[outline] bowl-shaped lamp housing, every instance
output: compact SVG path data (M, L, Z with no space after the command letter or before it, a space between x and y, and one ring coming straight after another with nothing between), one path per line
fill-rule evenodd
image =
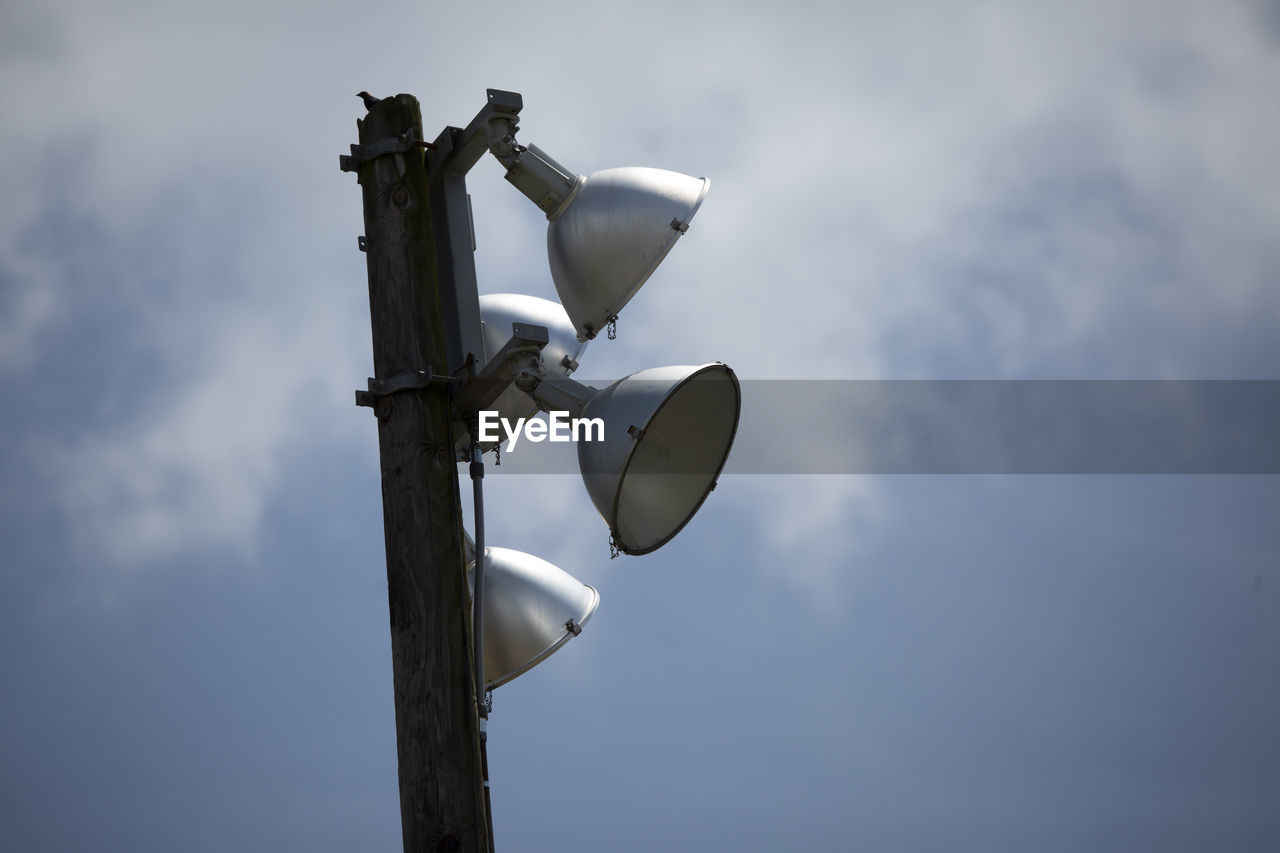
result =
M684 232L709 190L709 180L648 167L627 167L598 171L582 178L562 208L550 218L547 235L548 255L552 277L561 301L581 340L589 340L604 329L643 285Z
M625 553L636 555L652 552L675 536L689 521L713 489L731 449L741 409L741 391L735 374L725 364L653 368L635 373L599 391L585 406L582 417L604 419L604 441L577 443L581 473L591 499L609 527L615 547Z
M483 644L486 691L516 678L547 658L574 636L588 620L600 602L598 592L553 564L527 553L500 547L485 547ZM474 591L474 559L467 567L468 581Z
M485 362L500 350L510 337L514 323L539 325L547 328L549 341L541 353L543 371L568 377L572 374L587 344L577 339L575 329L562 306L554 301L523 294L483 294L479 298ZM539 407L529 395L512 385L499 396L492 408L512 422L535 415Z

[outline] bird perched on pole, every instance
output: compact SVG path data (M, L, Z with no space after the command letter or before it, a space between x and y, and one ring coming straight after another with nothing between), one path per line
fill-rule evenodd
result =
M371 95L366 91L361 91L356 94L362 99L367 110L371 110L375 104L379 102L380 99Z

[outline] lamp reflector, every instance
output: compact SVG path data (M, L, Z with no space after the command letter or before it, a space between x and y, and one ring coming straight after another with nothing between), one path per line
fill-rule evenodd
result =
M600 597L594 588L579 581L558 567L531 554L500 547L486 547L484 581L484 663L486 690L494 688L524 673L552 654L580 631L597 607ZM474 592L474 559L467 566L468 582Z
M604 419L605 441L577 443L581 474L591 499L609 527L615 547L625 553L636 555L652 552L675 536L689 521L712 490L732 447L741 408L741 391L734 372L724 364L652 368L635 373L602 389L585 405L582 417Z
M547 238L550 269L561 303L573 323L579 340L589 340L605 328L642 286L685 230L709 190L709 180L648 167L627 167L598 171L581 179L563 208L549 220Z
M542 365L545 372L566 376L572 375L587 344L578 340L575 329L562 306L553 301L523 294L483 294L479 298L485 362L500 350L511 336L513 323L541 325L547 328L549 341L541 353ZM513 385L505 390L492 405L499 415L512 421L533 416L539 408L530 396Z

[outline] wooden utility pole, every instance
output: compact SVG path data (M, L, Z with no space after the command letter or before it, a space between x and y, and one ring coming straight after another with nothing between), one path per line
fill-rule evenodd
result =
M417 99L403 94L370 103L368 115L358 123L360 144L342 166L358 172L363 195L375 376L373 387L357 399L375 409L379 432L403 841L405 853L428 851L486 851L488 842L482 790L479 737L469 638L469 596L462 551L463 529L448 385L431 379L448 373L431 221L420 109Z

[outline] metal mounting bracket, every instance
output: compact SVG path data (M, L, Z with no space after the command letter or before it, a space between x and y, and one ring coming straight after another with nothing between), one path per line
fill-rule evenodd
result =
M351 144L351 155L340 155L340 170L346 172L358 172L362 164L388 154L403 154L415 149L436 149L436 144L417 140L414 130L410 128L398 136L385 138L365 145Z
M517 380L517 367L512 363L523 355L532 354L536 356L549 342L549 334L546 327L532 324L513 323L511 337L480 371L465 381L456 398L454 409L455 418L464 422L477 412L492 405L502 393Z
M518 123L518 115L524 103L520 94L503 90L487 89L487 103L464 129L448 127L441 133L433 147L437 151L429 158L429 172L434 180L446 173L464 176L486 151L490 150L491 143L499 144L505 133L499 133L496 141L493 136L495 131L491 124L496 121L500 127L514 128Z
M458 384L461 380L453 377L430 374L424 371L407 371L385 380L372 378L368 378L368 391L355 390L356 406L373 407L376 403L378 398L410 390L418 390L427 388L435 384Z

